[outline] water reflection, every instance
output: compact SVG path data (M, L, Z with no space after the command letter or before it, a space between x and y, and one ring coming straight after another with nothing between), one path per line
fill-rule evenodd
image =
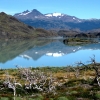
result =
M87 44L75 46L71 46L67 45L69 44L65 45L62 39L58 40L47 39L45 40L39 40L21 41L6 41L8 42L1 41L0 44L0 67L3 68L14 68L16 64L20 65L24 67L28 67L31 66L35 67L40 66L64 66L71 65L78 61L82 61L85 62L91 59L89 58L92 57L94 54L96 57L96 61L100 62L99 58L100 56L100 43L92 44Z

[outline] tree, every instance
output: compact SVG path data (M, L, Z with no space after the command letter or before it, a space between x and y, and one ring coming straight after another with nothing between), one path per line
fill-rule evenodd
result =
M95 72L95 77L92 83L95 84L95 83L99 85L100 87L100 67L99 69L100 66L97 65L99 65L95 60L95 56L94 54L93 58L89 58L92 60L88 61L92 63L89 65L83 64L85 63L79 62L76 64L81 65L87 68L92 68Z
M17 85L21 86L21 87L23 86L19 83L15 81L17 80L13 79L13 81L10 77L9 73L7 71L6 73L6 78L4 82L3 81L4 86L13 90L14 94L14 97L16 95L16 91Z
M57 82L56 77L55 79L52 75L52 73L43 72L39 70L33 70L32 72L31 68L22 68L17 66L18 70L19 68L19 73L21 74L19 74L22 80L25 81L24 84L25 89L28 90L35 90L35 89L41 92L46 93L54 93L55 95L55 88L56 90L55 85L56 80Z

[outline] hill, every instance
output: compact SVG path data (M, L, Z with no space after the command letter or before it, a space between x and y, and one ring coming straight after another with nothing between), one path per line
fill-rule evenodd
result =
M10 15L5 14L7 13L1 12L0 15L0 38L5 38L14 39L18 38L19 40L21 38L26 39L31 38L42 37L46 37L55 35L57 34L51 34L50 32L43 29L38 28L38 29L35 28L31 26L27 25L22 22L21 22L17 19L14 17Z

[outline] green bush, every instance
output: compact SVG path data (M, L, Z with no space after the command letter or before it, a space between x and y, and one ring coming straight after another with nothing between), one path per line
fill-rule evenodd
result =
M48 99L51 100L55 100L52 98Z
M60 97L56 100L68 100L68 98L66 97Z
M44 100L40 98L33 98L35 99L30 98L29 100Z
M95 97L98 99L100 99L100 92L98 93L96 93Z
M9 100L9 98L7 97L1 97L0 100Z
M43 100L43 96L41 95L39 95L35 98L29 98L29 100Z
M71 91L70 94L73 94L71 95L76 94L79 92L75 91Z
M15 100L22 100L20 97L15 97ZM24 99L23 100L24 100Z

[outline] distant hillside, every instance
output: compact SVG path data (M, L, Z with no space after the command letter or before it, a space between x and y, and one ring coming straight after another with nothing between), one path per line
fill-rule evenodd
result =
M52 29L60 30L61 29L74 30L78 29L78 30L86 32L87 31L89 31L95 29L99 29L100 27L100 19L81 19L74 16L71 16L66 14L60 13L55 13L57 12L53 13L43 14L37 10L35 9L31 10L33 11L27 11L29 10L23 11L25 12L15 14L14 17L15 17L21 21L31 26L34 26L36 28L41 27L39 28L49 29L47 30Z
M37 28L39 29L34 28L31 26L25 24L21 22L17 19L14 17L10 15L8 15L3 12L1 12L0 15L0 38L9 38L10 39L23 38L27 39L28 38L43 37L54 36L52 35L56 36L56 34L50 34L50 32L43 29Z

